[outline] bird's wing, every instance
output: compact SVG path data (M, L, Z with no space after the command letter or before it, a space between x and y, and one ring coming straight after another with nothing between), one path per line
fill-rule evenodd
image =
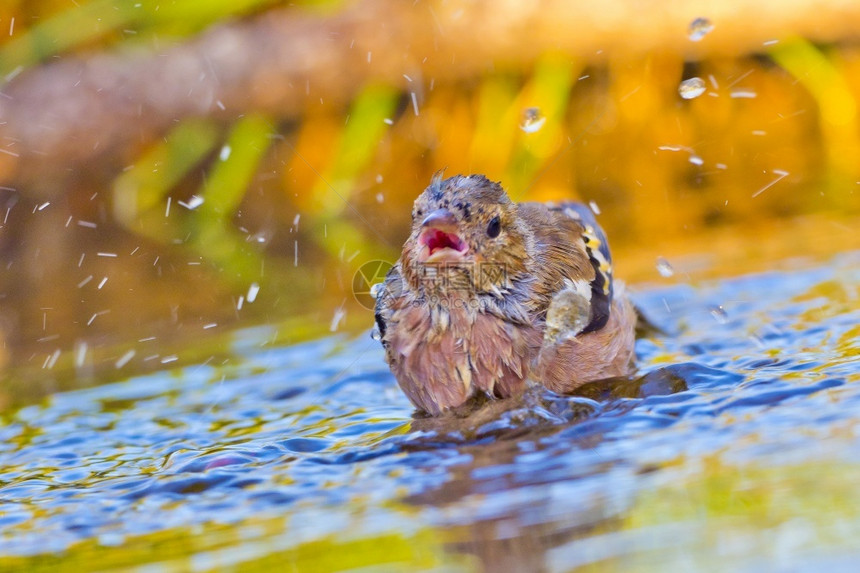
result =
M540 277L534 289L542 307L537 310L543 316L554 301L567 305L574 312L587 312L587 318L584 322L577 317L568 316L565 323L582 326L578 333L585 333L599 330L605 326L609 319L612 306L613 286L611 256L605 234L588 207L576 202L549 203L525 203L520 206L522 215L534 231L536 258L535 272ZM554 318L564 313L553 312Z
M597 222L592 210L583 204L574 202L564 202L552 208L560 216L576 220L582 227L582 238L589 261L594 270L594 277L590 283L591 291L591 321L582 332L589 332L601 329L606 325L612 308L613 290L613 278L612 259L607 238L603 230Z
M392 307L394 301L400 297L403 291L403 280L400 269L400 262L389 270L383 282L382 287L378 292L375 305L375 321L383 346L387 346L387 341L386 332L394 310Z

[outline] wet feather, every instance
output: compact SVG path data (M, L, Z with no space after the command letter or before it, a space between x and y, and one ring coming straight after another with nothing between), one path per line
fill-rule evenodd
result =
M549 204L512 202L500 185L480 175L444 178L438 173L413 205L413 225L399 261L389 273L377 299L376 319L389 366L407 397L419 409L435 415L462 404L478 392L500 399L522 392L529 378L557 392L568 392L590 380L631 372L636 317L623 289L613 278L607 239L588 208L575 203ZM547 336L548 312L551 325Z

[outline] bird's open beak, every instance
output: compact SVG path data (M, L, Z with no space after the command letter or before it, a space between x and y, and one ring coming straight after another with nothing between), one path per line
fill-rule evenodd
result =
M453 213L445 209L439 209L430 213L421 223L422 229L418 238L420 249L418 255L419 261L427 263L448 262L459 262L463 260L465 253L469 250L469 246L459 233L459 228L457 220Z

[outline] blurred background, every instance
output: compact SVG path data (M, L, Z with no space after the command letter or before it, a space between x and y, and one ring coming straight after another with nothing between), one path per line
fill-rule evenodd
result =
M578 199L592 204L612 241L618 275L634 285L720 276L793 265L799 258L820 259L860 247L860 134L856 110L860 87L860 3L838 1L686 2L505 2L273 1L3 0L0 10L0 355L0 410L61 390L187 363L218 361L225 335L238 326L273 325L273 343L297 342L335 331L359 332L372 325L364 294L380 261L394 261L408 232L411 203L435 171L484 174L502 183L516 200Z

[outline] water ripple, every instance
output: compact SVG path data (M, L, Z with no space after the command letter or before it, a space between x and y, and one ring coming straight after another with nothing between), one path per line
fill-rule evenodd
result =
M633 378L591 382L569 397L533 388L520 399L486 403L476 411L437 419L416 417L383 364L381 350L365 341L337 337L292 347L260 347L270 334L266 328L237 332L232 350L242 361L229 367L198 366L54 396L41 404L21 408L0 426L0 559L73 552L90 544L117 550L147 536L209 531L222 547L244 547L238 563L341 535L347 538L446 532L450 552L475 554L486 566L520 541L549 566L589 548L609 559L635 553L648 531L635 520L651 519L646 501L651 493L691 479L707 480L723 464L775 468L817 460L815 468L860 461L858 411L860 371L858 273L855 258L845 256L827 268L746 276L696 288L685 285L640 291L635 300L660 331L637 341L640 372ZM653 526L654 544L697 543L693 528L670 520ZM745 553L757 558L753 545Z

